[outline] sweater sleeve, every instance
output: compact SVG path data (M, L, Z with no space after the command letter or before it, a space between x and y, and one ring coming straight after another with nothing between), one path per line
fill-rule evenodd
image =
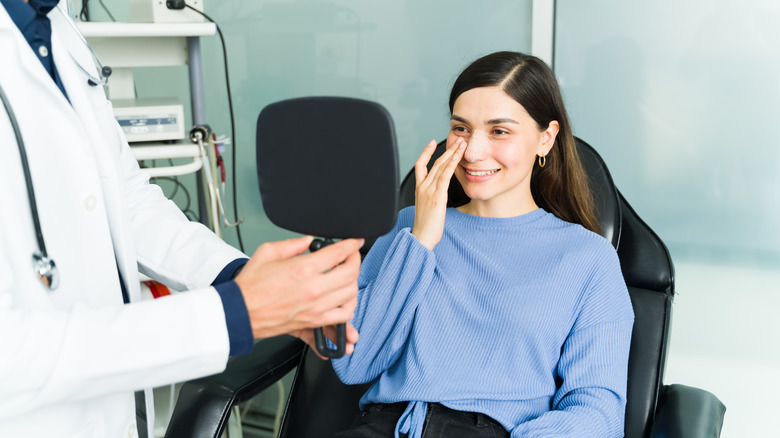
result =
M563 346L561 356L556 371L561 383L553 398L551 410L536 418L519 425L511 431L511 438L562 437L581 438L586 437L601 438L622 437L624 432L628 358L634 317L629 296L616 255L610 247L610 251L598 264L588 284L581 309L570 333Z
M401 226L404 222L402 217L395 229L377 241L364 261L359 279L358 303L352 323L359 333L359 339L352 354L332 361L334 369L341 380L348 384L366 383L375 379L398 359L409 335L416 309L433 278L435 267L435 258L433 252L424 247L411 233L409 228Z

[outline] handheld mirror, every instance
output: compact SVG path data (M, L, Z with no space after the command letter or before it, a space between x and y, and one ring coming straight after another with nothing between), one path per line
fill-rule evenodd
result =
M311 251L343 238L375 238L389 232L396 221L398 206L398 157L393 122L388 112L379 104L359 99L336 97L305 97L273 103L262 110L257 121L257 168L259 185L264 211L271 222L284 229L321 238L313 242ZM321 329L315 329L317 349L325 357L342 357L346 343L346 326L340 323L335 350L328 347Z

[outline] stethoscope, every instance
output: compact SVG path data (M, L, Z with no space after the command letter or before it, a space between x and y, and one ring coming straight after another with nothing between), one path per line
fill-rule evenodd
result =
M54 290L59 286L60 278L59 272L54 261L49 257L43 236L38 213L36 200L30 171L23 139L16 118L9 101L1 85L0 86L0 97L13 129L22 163L26 186L27 188L28 200L34 225L38 248L32 255L32 264L34 272L46 288L50 290Z
M38 249L32 253L32 263L33 271L45 287L51 291L58 288L60 281L60 274L55 262L48 254L42 232L31 174L23 138L15 114L3 89L0 84L0 97L13 129L22 164L28 196L28 201L35 230ZM103 67L97 56L73 22L66 15L66 20L90 52L99 69L99 78L92 75L70 54L74 62L88 78L87 83L91 86L105 85L111 73L111 68L107 66Z
M64 16L66 21L81 41L88 49L92 57L98 68L99 78L93 75L79 63L71 53L69 53L73 61L78 67L88 78L87 83L91 86L105 85L112 72L111 66L103 66L96 54L78 28L73 20L69 18L65 12L58 6L54 7Z

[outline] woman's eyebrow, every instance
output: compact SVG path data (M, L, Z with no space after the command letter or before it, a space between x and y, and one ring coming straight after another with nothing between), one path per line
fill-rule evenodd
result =
M519 124L519 122L509 118L499 118L495 119L492 119L485 122L486 125L491 125L511 123L512 124ZM452 115L451 120L466 124L470 124L467 120L461 117L456 115Z
M496 119L488 120L485 124L489 125L502 124L510 123L515 124L519 124L518 122L512 119L508 118L500 118Z

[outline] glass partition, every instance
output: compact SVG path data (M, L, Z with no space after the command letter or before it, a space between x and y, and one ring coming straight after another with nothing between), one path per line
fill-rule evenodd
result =
M498 50L531 51L531 0L505 0L493 2L490 7L472 2L361 1L351 0L323 1L235 1L205 2L206 12L219 23L226 40L236 122L238 193L240 215L246 218L242 231L247 252L264 241L290 235L270 224L263 214L256 180L254 143L257 116L265 105L279 100L310 95L336 95L374 100L386 107L394 119L398 141L402 176L411 169L422 148L432 139L443 140L449 129L447 101L451 85L459 71L477 57ZM202 39L208 120L217 133L230 135L221 50L217 37ZM136 69L138 93L144 96L187 91L180 74L160 75L160 69ZM234 231L224 230L225 240L236 245ZM232 210L232 201L228 200L228 210Z
M667 381L702 387L717 394L728 407L723 437L770 436L769 420L778 404L768 395L780 390L780 350L777 346L780 325L775 314L780 307L780 230L780 141L775 124L780 118L780 29L775 24L780 16L780 5L774 2L748 0L743 2L676 0L645 2L558 0L556 11L555 65L577 135L589 142L603 155L621 192L671 249L677 270L677 295Z

